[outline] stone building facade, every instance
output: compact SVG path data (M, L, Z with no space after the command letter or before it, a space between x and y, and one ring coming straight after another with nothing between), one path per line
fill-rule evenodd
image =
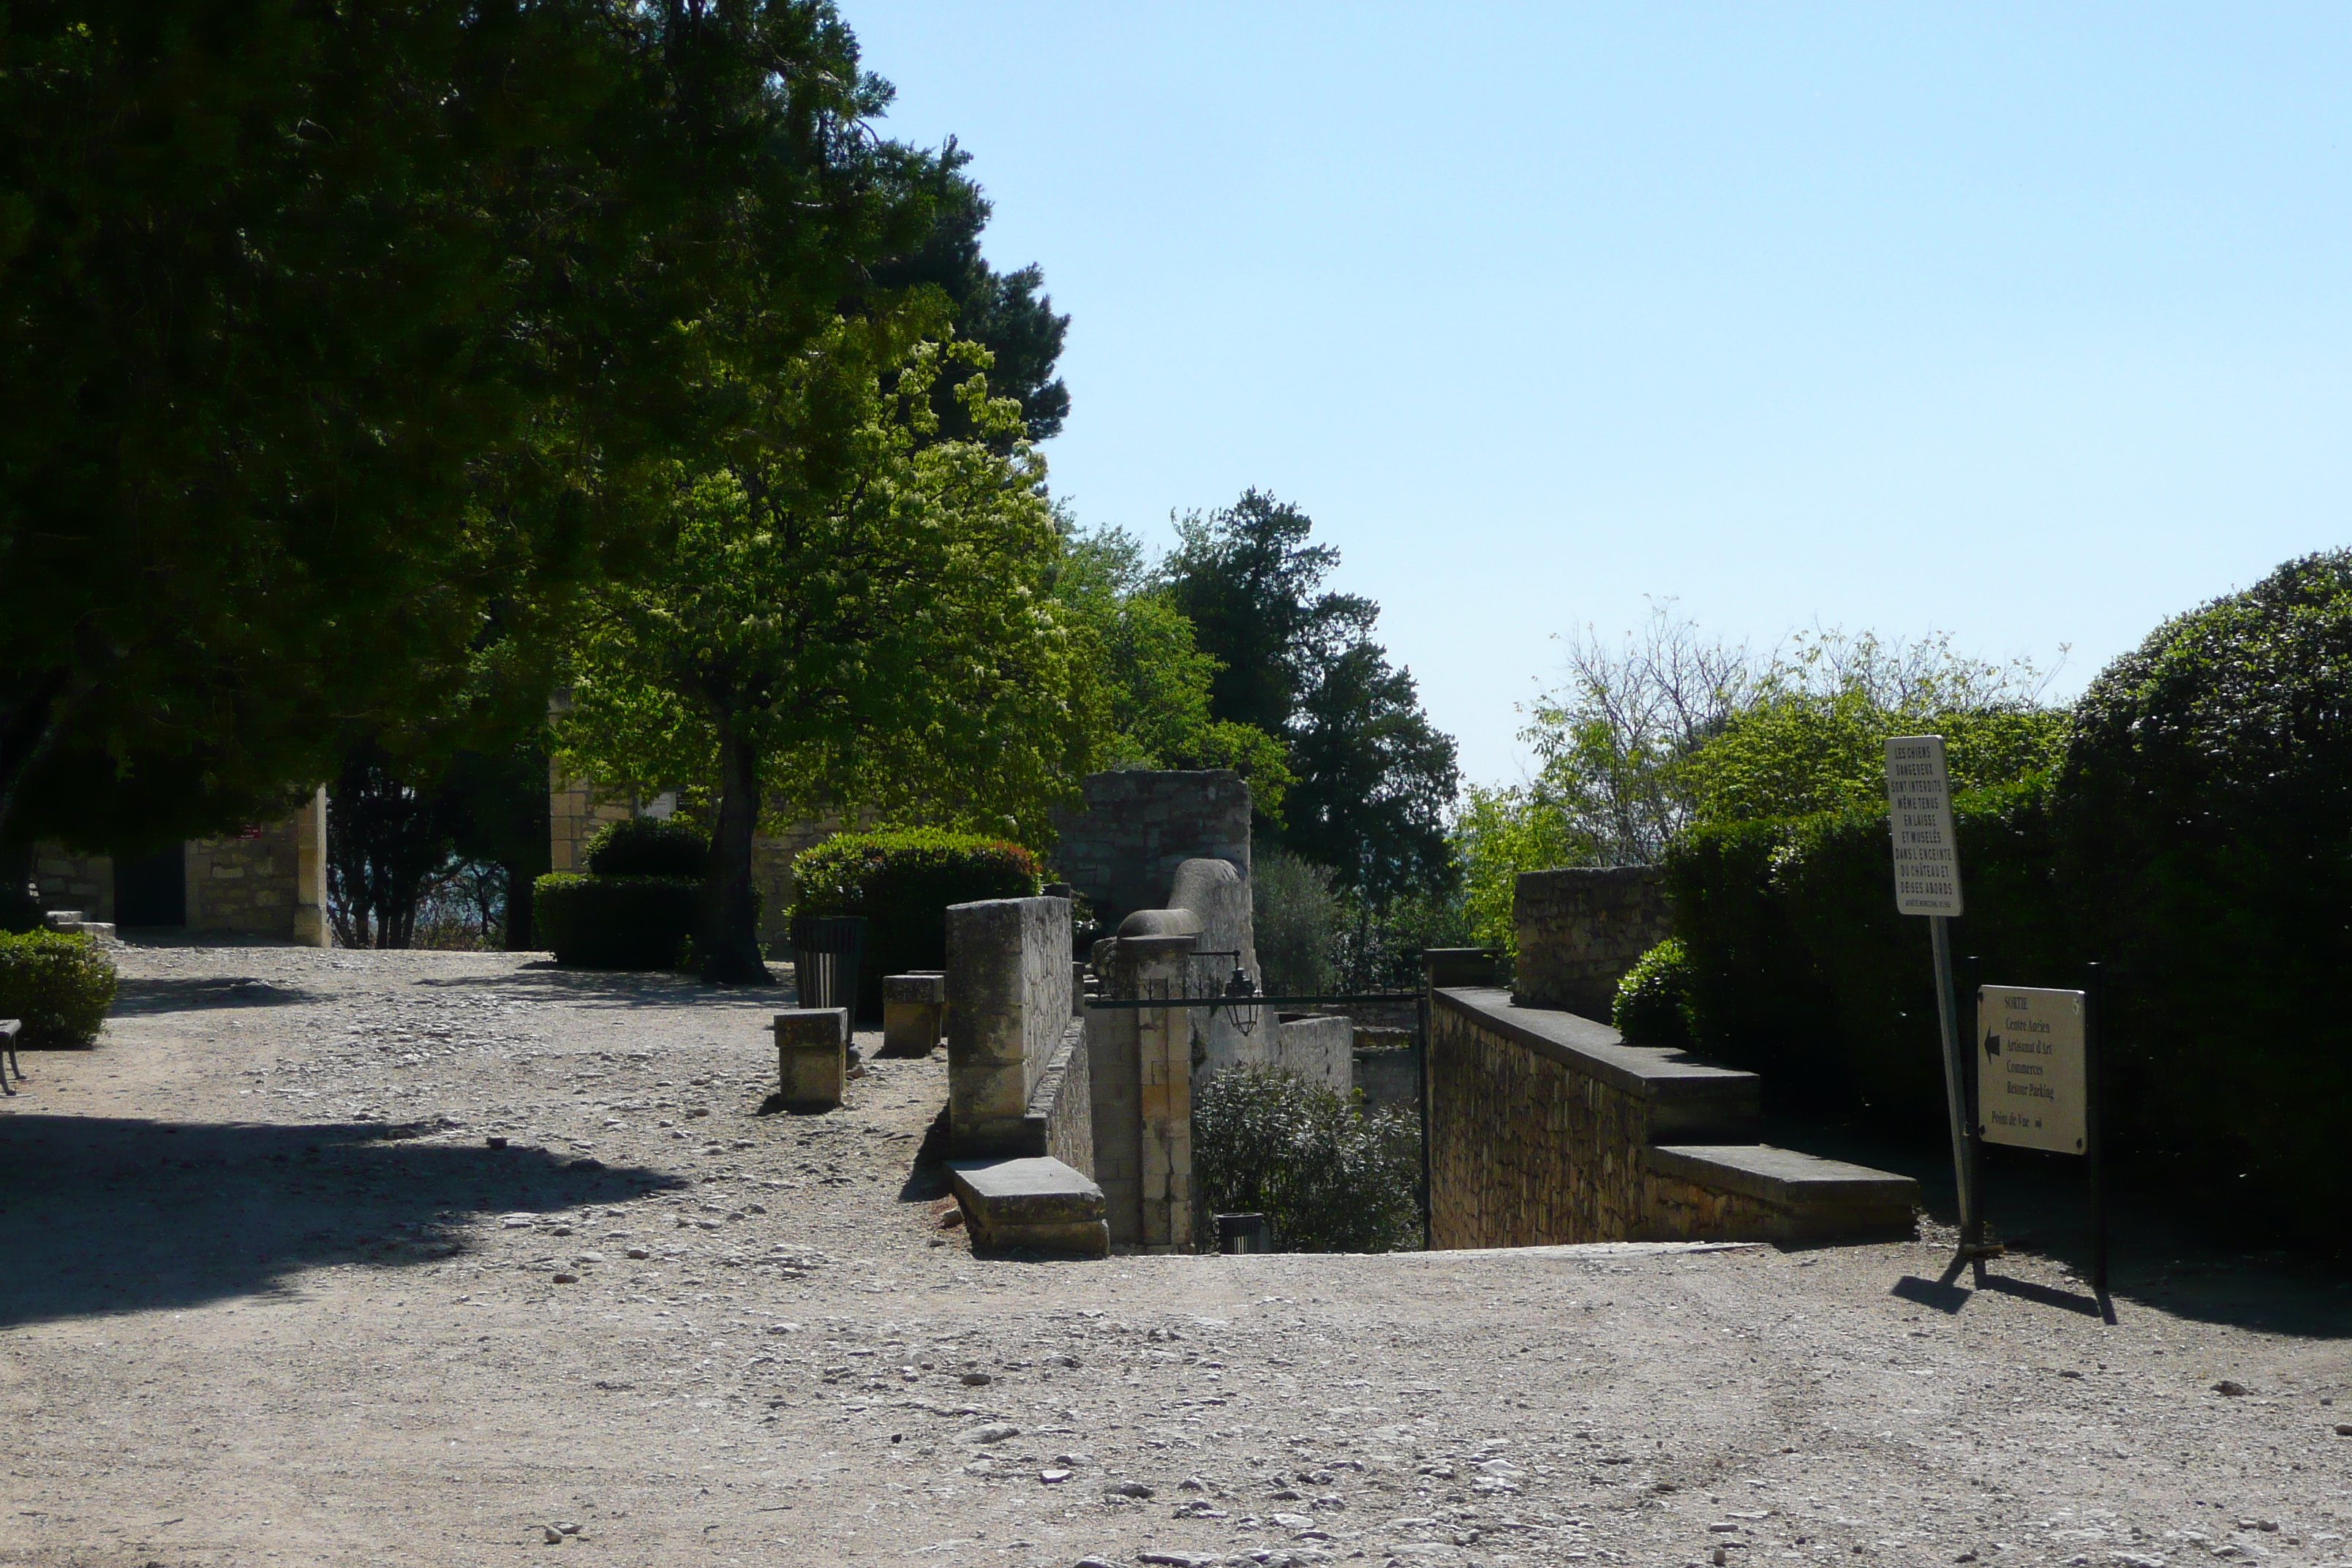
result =
M86 918L127 928L179 927L192 933L215 932L274 940L295 945L331 945L326 911L327 799L322 786L292 816L223 837L188 841L154 856L119 865L111 856L74 854L55 844L36 847L35 880L47 909L81 910Z

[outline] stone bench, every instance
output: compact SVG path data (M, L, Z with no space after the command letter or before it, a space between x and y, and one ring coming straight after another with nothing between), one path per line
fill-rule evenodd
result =
M1015 1249L1065 1257L1104 1258L1109 1253L1105 1193L1094 1181L1060 1161L1047 1156L950 1162L950 1181L976 1248L995 1251Z
M1654 1237L1796 1241L1908 1237L1920 1194L1916 1179L1786 1149L1755 1145L1654 1145L1641 1151L1649 1208L1646 1228Z

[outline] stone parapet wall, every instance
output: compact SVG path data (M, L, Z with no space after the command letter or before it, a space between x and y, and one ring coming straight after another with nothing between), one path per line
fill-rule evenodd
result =
M1026 1122L1032 1136L1024 1152L1049 1156L1092 1178L1096 1165L1089 1056L1083 1021L1074 1018L1067 1026L1061 1044L1031 1096Z
M1044 897L959 903L946 910L950 1121L952 1145L959 1154L1013 1152L1022 1148L1031 1100L1058 1050L1072 1016L1068 900Z
M1517 947L1516 997L1525 1005L1557 1008L1599 1020L1612 1016L1617 984L1645 951L1673 933L1662 871L1651 867L1558 868L1518 874L1515 884L1514 920Z
M1093 773L1082 782L1084 805L1074 811L1055 811L1052 821L1059 838L1053 859L1061 876L1093 903L1097 919L1109 927L1135 910L1164 907L1183 862L1199 858L1230 862L1245 883L1252 867L1251 800L1247 786L1233 770L1135 771Z
M1504 992L1490 990L1437 990L1432 995L1428 1055L1432 1247L1438 1248L1527 1246L1635 1239L1649 1236L1650 1199L1641 1150L1664 1137L1687 1142L1739 1134L1758 1115L1759 1080L1750 1074L1713 1068L1672 1051L1624 1046L1612 1029L1565 1014L1516 1006Z

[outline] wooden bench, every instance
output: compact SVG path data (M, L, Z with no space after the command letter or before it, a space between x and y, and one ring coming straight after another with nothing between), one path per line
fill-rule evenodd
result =
M16 1019L0 1019L0 1042L5 1042L6 1067L0 1069L0 1093L13 1097L16 1092L10 1080L11 1071L15 1079L23 1080L26 1077L17 1062L16 1047L22 1021Z

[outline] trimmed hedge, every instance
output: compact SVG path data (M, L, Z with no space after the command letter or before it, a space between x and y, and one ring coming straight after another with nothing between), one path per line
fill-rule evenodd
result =
M859 983L859 1012L868 1017L880 1012L882 982L887 974L944 968L945 959L944 911L950 904L1037 895L1043 883L1036 856L1018 844L933 828L886 828L871 832L838 834L802 852L793 862L800 915L863 915L868 922Z
M1977 981L2073 987L2094 959L2103 965L2108 1127L2135 1179L2227 1213L2232 1224L2342 1250L2352 1179L2338 1122L2352 1100L2352 1018L2339 1000L2352 963L2352 551L2290 562L2251 589L2169 621L2100 675L2079 702L2058 769L1954 801L1968 915L1952 929L1955 954L1980 956ZM1859 811L1701 828L1669 848L1668 891L1690 960L1687 1008L1696 1047L1714 1058L1766 1073L1766 1093L1783 1107L1853 1110L1932 1140L1940 1125L1943 1091L1927 921L1895 914L1885 815Z
M23 1026L18 1043L27 1047L83 1046L95 1041L116 994L118 979L115 964L90 937L81 933L42 931L21 933L0 933L0 1017L20 1018Z
M669 970L685 962L700 908L702 883L698 879L675 876L588 876L555 872L539 878L533 887L533 911L541 939L562 965L602 970Z
M640 816L608 824L591 837L584 853L588 873L601 877L703 878L708 875L709 852L707 836L686 825L656 817Z

